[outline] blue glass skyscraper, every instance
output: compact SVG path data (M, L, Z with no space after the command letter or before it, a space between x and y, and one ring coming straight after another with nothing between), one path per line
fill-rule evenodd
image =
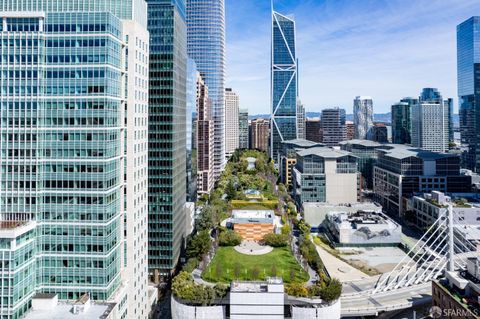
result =
M462 143L468 145L468 151L464 159L465 165L470 169L474 169L480 171L480 75L480 17L476 16L469 19L457 26L457 72L458 86L460 125Z
M214 123L214 178L218 179L225 164L225 104L224 100L225 88L225 9L224 0L187 0L188 52L188 56L194 60L201 75L208 87L209 98L211 99L212 107L212 115Z
M186 200L186 81L187 67L185 5L185 0L147 0L148 6L148 29L150 33L149 142L149 272L151 280L158 283L164 278L169 277L177 264L184 239L185 215L183 210Z
M281 142L297 138L297 97L298 93L297 82L297 64L295 38L295 20L272 10L271 76L271 112L270 153L272 158L277 162L278 160L278 155L282 148Z

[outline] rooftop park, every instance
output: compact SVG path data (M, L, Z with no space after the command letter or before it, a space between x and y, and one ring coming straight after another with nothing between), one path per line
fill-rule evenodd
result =
M235 280L248 281L264 280L268 277L281 277L286 285L286 292L292 296L303 297L321 296L325 300L336 300L340 296L341 286L338 281L328 278L314 245L310 240L309 227L302 220L298 220L296 208L282 184L277 185L278 176L273 163L265 153L252 150L240 150L232 155L215 188L210 195L200 198L197 204L201 211L195 222L195 231L187 240L187 261L179 275L174 278L172 285L174 296L190 303L205 305L212 304L216 299L223 298L228 290L225 285ZM265 234L260 242L246 242L238 232L221 226L221 222L229 218L233 209L252 210L274 210L276 215L281 217L281 231ZM247 245L256 245L260 247L268 247L268 251L257 254L250 254L243 251ZM193 280L192 272L198 267L201 271L201 278L206 282L202 285L197 278ZM313 285L307 272L308 267L317 273L317 283ZM291 234L293 226L301 231L298 239Z
M229 283L234 280L251 281L264 280L268 277L281 277L285 283L303 283L309 281L309 275L301 266L294 257L292 252L289 246L290 242L289 229L287 225L282 230L282 234L268 234L263 237L262 244L270 248L269 252L258 255L251 255L247 253L242 253L237 247L242 241L238 234L231 230L223 231L219 237L219 247L213 259L203 273L202 278L207 281L215 283Z
M275 248L269 253L262 255L248 255L237 252L233 247L219 247L214 258L202 274L202 278L207 281L217 283L229 283L234 280L249 281L265 280L268 277L281 277L285 283L298 282L304 282L308 281L309 277L295 259L288 247L283 247Z

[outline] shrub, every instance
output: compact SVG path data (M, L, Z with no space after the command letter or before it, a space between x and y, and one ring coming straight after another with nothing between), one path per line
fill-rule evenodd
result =
M342 284L336 279L331 279L325 287L320 290L320 297L325 301L329 303L338 299L339 299L342 292Z
M215 298L223 298L227 293L228 287L224 285L216 285L214 288L203 285L197 285L193 280L191 274L184 271L181 271L177 276L173 278L172 283L172 291L174 296L188 302L195 304L199 304L203 306L212 304Z
M254 202L253 202L246 200L232 200L231 202L232 208L239 209L243 209L247 208L247 210L249 206L256 205L260 205L264 207L266 208L264 209L273 209L271 210L277 209L278 205L278 200L265 200Z
M222 284L218 284L213 287L213 288L215 292L215 296L218 298L222 298L226 296L228 292L229 288L227 285Z
M172 291L174 295L174 296L187 300L192 300L194 295L194 284L193 279L190 274L190 273L183 271L181 271L177 276L173 278L172 283Z
M241 235L234 231L230 230L226 230L226 231L221 232L219 236L219 245L222 246L236 246L242 243L242 239Z
M302 236L300 240L300 243L299 248L300 252L305 259L312 268L314 270L319 274L323 272L323 263L316 250L315 246L311 241L306 238Z
M311 226L302 219L301 220L297 222L297 226L300 232L300 234L306 237L308 237L310 233Z
M292 214L296 214L297 212L295 204L293 202L289 201L287 204L287 208L290 212Z
M277 234L269 233L271 234L266 234L263 238L263 243L272 247L285 247L288 245L289 237L287 234Z
M291 230L289 225L288 224L284 224L284 225L281 230L281 233L285 235L289 235Z
M287 284L285 287L285 291L288 295L296 297L308 297L308 291L304 284L300 283L290 283L292 284Z
M193 270L197 268L199 264L199 260L196 258L189 258L187 262L183 267L182 270L189 273L193 272Z
M306 289L308 289L308 293L309 297L320 297L322 288L320 285L317 284L315 285L310 286Z

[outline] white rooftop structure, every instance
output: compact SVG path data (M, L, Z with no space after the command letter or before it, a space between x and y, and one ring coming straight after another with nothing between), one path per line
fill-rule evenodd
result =
M32 307L30 311L25 314L25 319L95 319L114 319L114 309L117 303L95 303L91 301L87 294L83 295L80 299L75 302L59 302L57 294L36 294L32 300Z
M258 318L269 319L284 319L284 307L285 301L283 280L280 278L267 278L267 280L263 282L232 282L230 294L230 319L243 319L257 317L260 315L262 316Z
M282 278L274 277L270 277L263 281L258 282L252 281L235 281L231 283L231 292L249 292L253 293L273 291L279 292L283 292L283 282ZM277 287L277 289L274 288Z
M326 217L328 213L332 212L336 212L355 213L359 211L370 212L382 212L382 207L376 204L367 202L361 203L357 203L342 205L334 205L326 203L318 202L306 202L302 204L304 215L305 221L309 224L314 228L318 227L324 222Z
M247 170L254 170L255 168L256 158L252 157L247 157L246 159L248 163Z
M328 212L326 220L326 225L335 242L342 245L352 245L356 246L367 245L400 245L402 233L401 226L397 223L381 212L367 211L358 211L353 213L343 212Z
M243 223L247 222L252 223L273 223L275 215L273 210L233 210L231 219L232 223Z

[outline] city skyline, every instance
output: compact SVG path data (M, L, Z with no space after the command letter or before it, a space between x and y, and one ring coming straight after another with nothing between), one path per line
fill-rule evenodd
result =
M371 95L375 102L374 113L387 113L392 105L404 97L417 95L419 89L425 87L438 87L445 97L454 97L454 113L458 113L456 54L456 26L480 10L480 3L468 0L445 3L441 1L404 3L400 1L367 1L360 4L350 1L310 1L296 2L279 0L274 2L275 10L287 14L294 14L297 25L297 51L301 60L299 64L299 94L307 112L319 112L323 109L338 106L346 109L348 114L352 112L352 99L358 95ZM226 0L227 39L227 86L235 89L242 98L241 108L248 108L250 114L269 114L269 74L270 52L264 45L270 38L270 1L256 2L249 0L242 2ZM243 20L244 14L248 14L253 19ZM318 61L330 61L325 64Z
M480 7L479 0L418 0L411 3L399 0L272 0L263 2L222 0L3 0L0 4L0 282L0 319L90 318L107 319L189 319L193 318L276 319L375 317L415 316L429 304L449 318L453 309L456 317L480 317ZM227 50L227 36L238 40Z

